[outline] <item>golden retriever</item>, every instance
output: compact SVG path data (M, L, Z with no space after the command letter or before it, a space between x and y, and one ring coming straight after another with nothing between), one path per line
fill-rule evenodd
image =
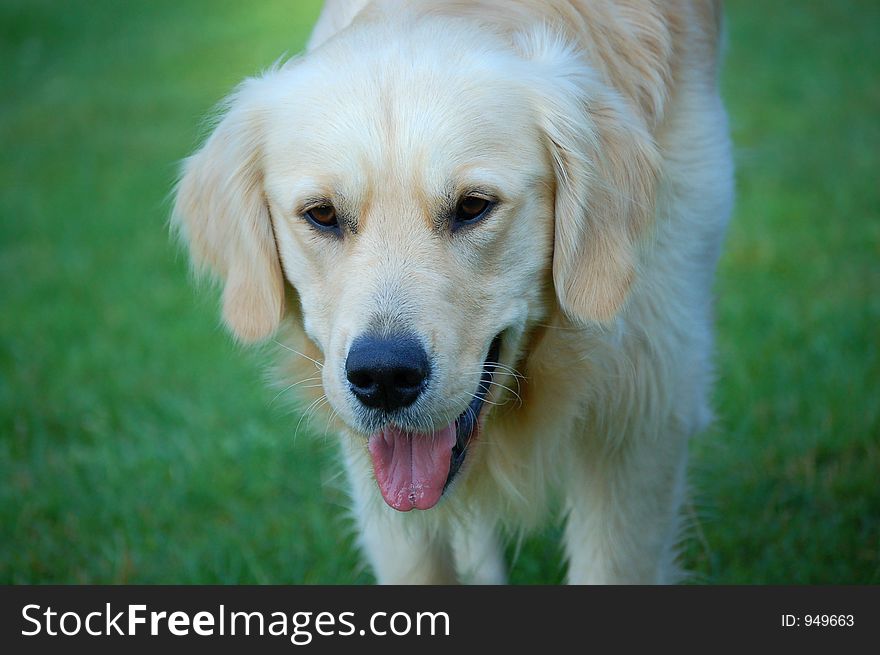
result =
M732 166L725 112L718 93L720 2L708 0L328 0L304 55L240 84L207 142L184 163L172 219L196 263L223 281L223 316L231 331L244 343L276 337L291 354L280 368L287 385L318 378L316 401L339 436L362 546L380 583L501 583L506 577L499 535L539 525L557 505L564 510L568 580L573 583L667 583L681 575L676 561L689 439L710 421L713 275L732 203Z

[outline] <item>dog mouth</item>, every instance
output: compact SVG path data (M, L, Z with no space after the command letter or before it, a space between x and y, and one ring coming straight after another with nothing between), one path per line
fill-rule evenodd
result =
M499 360L501 340L500 333L493 341L485 358L479 383L471 401L462 413L448 425L431 433L417 433L390 425L370 435L368 445L376 480L385 502L394 509L405 512L414 509L429 509L435 506L460 470L466 458L468 447L478 435L480 427L480 417Z

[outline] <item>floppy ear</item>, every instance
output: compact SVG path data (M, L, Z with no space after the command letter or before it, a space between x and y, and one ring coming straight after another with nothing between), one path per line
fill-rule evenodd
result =
M644 120L622 97L592 75L583 59L572 50L562 48L553 53L531 53L542 65L538 111L551 156L556 181L553 274L556 295L563 311L574 320L609 322L622 306L637 273L637 241L652 221L654 210L654 194L659 165L659 156Z
M227 112L200 150L185 161L177 188L172 223L189 246L192 260L198 269L210 269L223 280L223 317L230 330L242 341L254 341L270 336L277 328L283 313L284 297L283 279L262 184L262 131L260 80L252 79L243 83L227 102Z

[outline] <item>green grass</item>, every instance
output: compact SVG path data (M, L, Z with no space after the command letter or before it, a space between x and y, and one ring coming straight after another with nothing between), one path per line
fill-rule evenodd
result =
M264 384L265 355L236 348L218 326L215 294L190 284L185 259L166 235L167 197L178 161L198 143L200 120L237 81L302 48L319 2L110 2L84 4L23 1L0 4L0 311L0 582L142 582L146 583L369 582L370 574L359 564L330 439L293 436L298 419ZM880 100L880 4L854 1L829 3L729 2L729 45L724 84L737 149L739 198L718 281L718 424L693 444L692 480L697 493L683 559L698 581L713 583L879 583L880 577L880 203L878 164ZM517 555L511 579L523 583L560 581L558 525L526 541Z

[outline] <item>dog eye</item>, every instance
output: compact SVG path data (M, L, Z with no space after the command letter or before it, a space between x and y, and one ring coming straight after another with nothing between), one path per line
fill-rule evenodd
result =
M484 217L494 207L495 203L485 198L473 195L464 197L459 201L455 211L455 220L456 226L476 222Z
M332 205L320 205L312 208L306 211L304 215L312 224L321 229L333 229L338 227L338 222L336 210Z

